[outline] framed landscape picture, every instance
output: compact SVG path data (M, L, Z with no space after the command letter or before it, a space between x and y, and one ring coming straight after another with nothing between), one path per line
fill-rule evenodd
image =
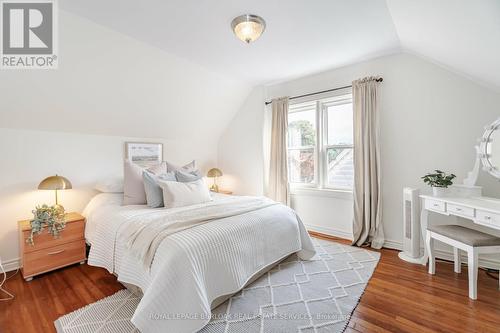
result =
M125 142L125 158L141 166L146 167L152 165L157 164L163 161L163 145L160 143L152 143L130 142Z

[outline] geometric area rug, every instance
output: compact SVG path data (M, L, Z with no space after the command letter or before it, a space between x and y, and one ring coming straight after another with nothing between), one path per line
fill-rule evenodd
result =
M312 260L306 261L298 259L296 255L292 255L251 284L212 311L212 320L198 333L232 333L247 332L272 333L285 332L318 333L343 332L380 258L380 253L319 239L313 238L317 254ZM59 318L54 324L58 333L81 333L106 332L111 333L140 332L129 322L141 298L124 289L112 295Z

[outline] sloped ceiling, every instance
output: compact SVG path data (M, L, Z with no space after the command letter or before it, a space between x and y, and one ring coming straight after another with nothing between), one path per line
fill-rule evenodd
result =
M60 11L59 52L60 63L57 70L0 70L0 127L72 132L137 137L162 138L172 140L196 140L208 146L215 141L243 102L251 89L249 85L173 55L155 47L65 11Z
M342 66L370 58L403 50L420 55L473 79L500 90L500 1L495 0L265 0L244 1L240 0L151 0L147 1L123 0L65 0L59 2L62 8L211 69L254 85L271 83ZM246 45L234 37L230 28L232 18L244 13L253 13L263 16L267 23L267 29L261 39L250 45Z
M454 71L464 74L470 78L490 86L496 90L500 90L500 0L386 0L403 49L418 54L443 65Z

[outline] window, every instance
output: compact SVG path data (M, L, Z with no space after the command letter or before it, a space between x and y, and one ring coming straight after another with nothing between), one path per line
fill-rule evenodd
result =
M316 122L316 107L314 103L309 105L302 105L297 107L289 114L288 121L288 156L289 178L291 183L315 184L316 182Z
M289 178L292 186L348 190L352 190L354 184L353 151L353 122L352 99L350 94L308 102L290 105L288 121L288 160Z

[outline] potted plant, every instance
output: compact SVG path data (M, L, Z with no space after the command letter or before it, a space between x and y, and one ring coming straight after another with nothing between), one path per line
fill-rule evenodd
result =
M435 170L435 173L429 173L421 177L425 183L431 186L433 190L433 195L437 197L441 197L446 195L446 190L449 186L453 184L453 180L457 176L453 174L448 174L440 170Z
M41 206L38 206L32 211L34 215L34 219L30 221L31 227L31 231L30 236L25 241L31 245L34 245L33 235L37 234L41 234L44 228L47 227L49 233L55 238L59 237L60 232L65 228L64 210L59 206L49 206L45 204Z

